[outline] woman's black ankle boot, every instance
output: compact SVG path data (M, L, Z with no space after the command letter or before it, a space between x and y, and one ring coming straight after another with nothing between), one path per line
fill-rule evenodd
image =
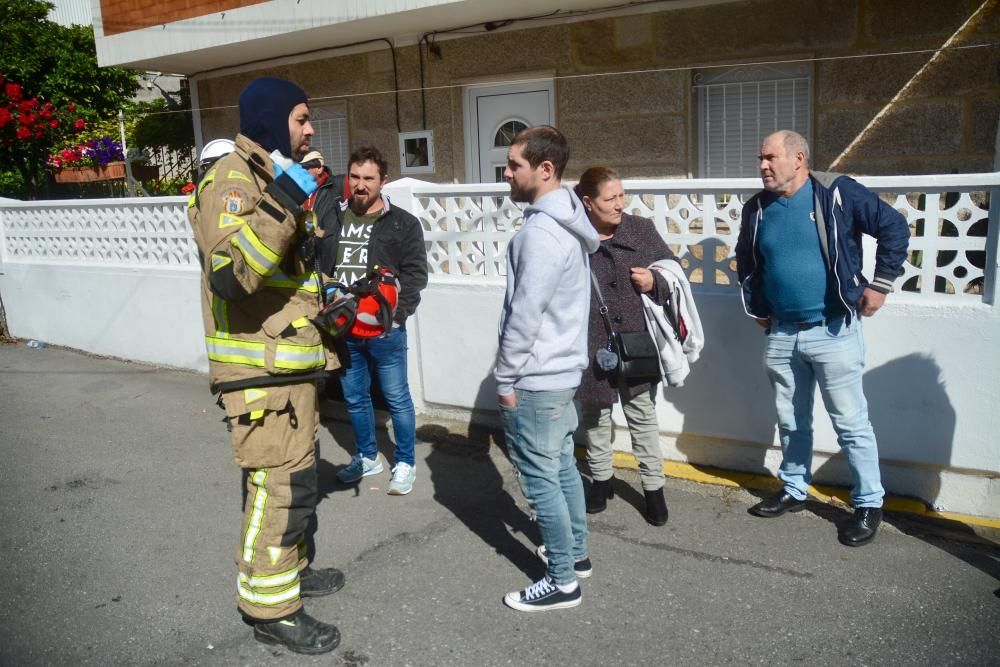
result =
M668 522L668 508L664 496L662 488L655 490L644 490L645 499L646 503L645 518L650 524L657 526L661 526Z
M586 513L591 514L600 513L606 509L608 499L614 497L614 490L612 485L613 477L606 480L594 480L591 485L590 491L586 499Z

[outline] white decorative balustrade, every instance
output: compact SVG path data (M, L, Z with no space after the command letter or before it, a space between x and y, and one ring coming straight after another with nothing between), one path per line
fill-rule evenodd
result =
M89 264L105 266L198 267L197 248L187 220L185 197L87 200L68 200L6 204L0 205L0 236L3 240L2 257L5 262L62 263Z
M987 239L989 190L1000 188L1000 173L933 176L871 177L858 179L905 215L911 230L911 242L903 276L896 282L899 289L917 294L982 301L988 255L995 257L997 239ZM676 179L659 181L625 180L624 185L630 200L626 208L629 213L651 218L665 240L682 262L692 282L707 287L732 287L736 285L734 253L743 201L760 189L759 179ZM504 184L444 185L414 184L408 189L412 195L411 211L423 221L431 272L457 276L494 278L504 275L503 257L508 239L522 225L522 207L507 199L508 187ZM865 265L872 267L871 248Z
M197 250L188 225L184 198L22 202L0 206L3 261L11 262L67 262L116 266L197 267ZM911 231L909 254L898 287L905 292L957 299L982 300L989 256L995 259L996 243L987 237L989 190L1000 188L1000 174L964 174L937 176L871 177L858 179L885 198L907 217ZM734 250L739 230L742 203L760 188L758 179L677 179L654 181L625 181L629 212L650 218L683 264L692 282L707 287L730 288L736 284ZM510 201L506 184L434 184L409 181L410 209L423 221L430 272L455 276L494 278L503 277L506 243L522 223L522 206Z

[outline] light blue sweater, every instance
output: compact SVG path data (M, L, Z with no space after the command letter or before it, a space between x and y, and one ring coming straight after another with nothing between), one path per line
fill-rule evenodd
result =
M590 297L589 255L599 247L599 239L578 198L566 187L547 194L526 209L524 226L512 237L506 253L507 283L504 305L499 324L499 346L495 375L498 394L509 395L515 388L533 391L556 391L577 388L583 371L588 366L587 337Z

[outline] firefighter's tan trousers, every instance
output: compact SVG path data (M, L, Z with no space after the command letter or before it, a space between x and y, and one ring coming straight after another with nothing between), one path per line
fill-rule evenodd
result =
M238 607L250 619L272 620L285 618L301 609L299 571L308 565L304 536L308 521L315 511L317 488L315 445L318 423L317 389L315 383L306 382L290 385L266 387L227 393L223 397L233 427L232 440L236 463L245 469L247 476L247 494L237 556L238 568Z

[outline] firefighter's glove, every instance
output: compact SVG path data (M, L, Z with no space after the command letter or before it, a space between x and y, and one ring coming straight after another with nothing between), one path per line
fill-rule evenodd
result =
M319 187L312 175L299 164L292 164L288 169L283 169L275 162L276 178L266 186L265 191L272 196L288 210L295 210Z
M329 283L324 286L324 303L331 303L344 296L348 289L343 285L339 283Z

